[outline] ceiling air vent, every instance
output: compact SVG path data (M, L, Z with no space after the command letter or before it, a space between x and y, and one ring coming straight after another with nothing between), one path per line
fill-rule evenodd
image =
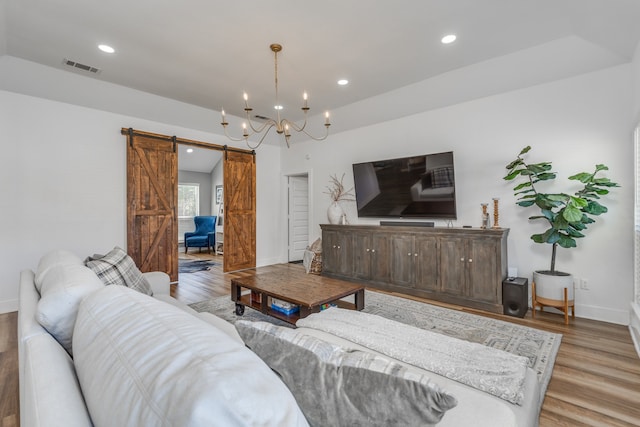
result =
M95 67L94 67L73 61L65 58L64 60L63 58L63 64L74 68L92 73L96 74L100 73L101 70Z

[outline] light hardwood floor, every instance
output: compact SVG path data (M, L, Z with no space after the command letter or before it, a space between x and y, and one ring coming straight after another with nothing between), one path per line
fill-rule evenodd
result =
M476 311L457 306L445 305L450 308L495 318L549 331L563 334L562 342L540 416L540 426L640 426L640 360L636 353L627 327L578 318L565 326L561 315L542 313L533 320L529 313L522 319ZM19 426L17 346L16 336L17 324L17 313L0 314L0 427ZM230 278L240 275L253 274L252 270L236 273L223 274L221 266L207 271L181 275L178 285L172 285L172 295L187 304L222 295L230 295ZM190 258L216 258L203 253L189 254ZM271 267L262 267L266 271Z

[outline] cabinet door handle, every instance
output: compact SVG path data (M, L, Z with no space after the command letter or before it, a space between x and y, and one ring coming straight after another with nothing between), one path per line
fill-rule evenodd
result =
M375 249L372 249L371 252L374 253L375 253Z
M371 249L367 248L366 251L369 252L370 250Z
M409 253L408 252L408 256L411 256L413 254Z
M474 260L471 259L469 259L468 262L470 263Z
M460 261L463 262L466 260L463 258L461 258Z
M338 244L337 249L340 249L342 247L339 245Z
M416 253L414 253L414 257L417 257L419 255Z
M336 245L333 245L333 248L336 249Z

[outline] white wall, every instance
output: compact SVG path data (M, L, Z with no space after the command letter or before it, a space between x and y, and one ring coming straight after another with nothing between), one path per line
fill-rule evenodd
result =
M17 306L19 272L24 269L36 269L39 258L49 250L60 248L71 250L81 256L108 251L116 245L126 248L126 138L119 133L122 127L170 135L207 142L226 143L220 136L187 128L0 90L0 142L2 149L0 160L0 260L0 313L15 310ZM282 234L273 220L280 214L278 187L268 184L279 180L280 159L278 147L263 146L257 154L258 217L257 222L257 264L271 264L279 242L274 236ZM177 116L184 104L176 103ZM141 105L148 101L141 95L138 101ZM49 84L57 84L53 75Z
M634 99L633 106L633 115L636 124L640 123L640 42L636 47L634 56L631 64L632 68L633 84L633 95Z
M640 282L638 279L640 273L634 270L635 286L634 297L632 301L630 313L630 330L638 355L640 355ZM640 129L640 42L636 47L634 56L632 62L633 90L634 105L633 112L633 116L635 119L636 128ZM638 238L639 232L637 228L637 223L632 230L636 240L635 249L635 259L637 260L640 255L637 250L639 245ZM640 165L636 165L636 174L640 169ZM638 154L636 151L635 161L637 162ZM637 187L638 180L637 175L635 181ZM636 194L640 189L636 188ZM636 270L639 266L635 265Z
M454 150L456 171L458 218L454 226L481 226L481 202L491 202L492 197L500 197L500 226L510 228L508 244L509 266L518 268L519 276L531 278L533 270L548 268L551 246L532 243L528 236L543 230L526 219L537 212L516 207L510 184L502 180L508 164L526 144L532 146L531 161L552 160L558 174L559 191L575 192L566 179L571 174L590 169L598 162L610 166L609 177L623 185L605 203L610 212L593 224L577 249L558 251L557 268L588 280L590 291L576 291L576 315L624 324L628 322L628 305L632 295L632 253L633 173L631 133L631 65L626 65L459 104L330 136L326 141L292 144L292 148L283 152L283 173L302 169L314 172L315 182L312 189L316 222L310 241L320 235L319 223L325 223L329 198L324 192L330 175L346 173L345 181L350 188L353 182L351 164L357 162ZM342 203L351 223L378 223L371 220L358 220L354 202ZM435 224L443 227L444 221Z

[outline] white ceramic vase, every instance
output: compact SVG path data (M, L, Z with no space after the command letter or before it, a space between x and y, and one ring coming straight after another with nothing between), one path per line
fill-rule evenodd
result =
M343 216L344 212L342 208L339 203L334 201L329 206L327 212L327 216L330 224L340 224L342 216Z

